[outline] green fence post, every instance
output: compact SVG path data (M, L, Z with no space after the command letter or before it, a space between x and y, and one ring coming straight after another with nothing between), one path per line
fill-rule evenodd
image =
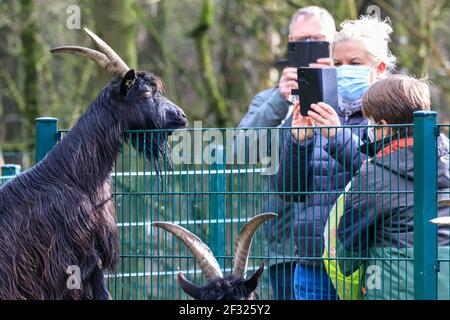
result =
M210 244L215 256L224 256L224 244L223 242L225 230L225 197L224 193L225 189L225 155L224 146L220 145L215 148L215 158L217 160L212 167L210 177L209 176L210 191L216 193L212 195L210 199L209 214L210 219L214 226L210 230ZM218 259L219 264L224 268L224 259Z
M417 300L435 300L437 297L437 277L435 267L437 260L437 231L436 227L428 222L437 216L437 170L436 155L437 151L436 130L436 112L426 111L414 112L414 298Z
M45 156L54 146L57 142L57 119L49 117L42 117L36 119L36 141L35 164L42 160Z
M21 171L21 166L19 165L8 164L1 166L1 175L2 177L9 176L15 176L19 175Z

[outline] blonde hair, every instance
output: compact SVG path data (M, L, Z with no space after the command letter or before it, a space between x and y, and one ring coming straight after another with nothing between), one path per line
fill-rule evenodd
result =
M397 59L391 52L389 48L390 35L393 31L388 18L382 21L377 17L361 16L360 20L346 20L341 25L341 30L336 35L331 45L331 50L333 51L336 45L341 42L350 41L357 41L361 43L363 47L373 59L375 63L384 62L386 65L389 72L395 70L396 63Z
M296 11L292 17L289 26L289 32L292 33L292 28L297 19L302 16L310 18L311 17L316 17L320 20L323 27L325 31L325 35L328 41L332 41L333 38L336 33L336 27L335 20L327 10L321 7L315 6L310 6L301 8Z

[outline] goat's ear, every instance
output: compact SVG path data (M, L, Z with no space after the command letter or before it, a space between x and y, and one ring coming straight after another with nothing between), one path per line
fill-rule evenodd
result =
M134 83L135 79L135 71L132 69L130 69L124 76L121 82L120 87L120 94L124 97L127 93L130 86Z
M245 286L247 290L248 293L250 293L254 291L257 288L259 279L261 275L264 270L264 264L262 261L261 264L259 268L252 277L246 280L245 282Z

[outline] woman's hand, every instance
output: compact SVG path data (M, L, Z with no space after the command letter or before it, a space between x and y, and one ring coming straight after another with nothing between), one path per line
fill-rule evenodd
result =
M300 112L300 105L298 101L297 101L294 106L293 114L292 127L313 127L314 123L312 119L311 118L306 116L302 116ZM314 134L314 132L312 128L304 129L296 129L292 128L292 134L297 140L302 141L306 139L307 138L312 138Z
M317 104L311 104L311 110L307 112L309 116L313 120L316 126L320 127L341 126L340 120L336 112L332 107L325 103L320 102ZM322 135L327 138L330 139L335 137L338 128L323 128L321 131Z

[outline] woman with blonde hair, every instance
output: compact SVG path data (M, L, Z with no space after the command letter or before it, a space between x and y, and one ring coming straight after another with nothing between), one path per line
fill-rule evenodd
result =
M297 102L292 124L293 129L287 134L278 175L278 187L284 199L303 202L302 210L296 213L294 228L298 260L294 277L294 292L297 299L304 300L325 300L337 298L336 292L327 274L322 257L324 245L323 231L330 211L339 196L367 156L359 152L360 145L367 140L366 129L359 127L368 123L361 110L361 100L370 85L389 74L395 67L396 60L389 50L391 27L387 21L381 21L377 18L362 17L358 20L346 21L341 25L342 29L335 37L331 45L331 54L337 73L339 105L333 107L321 102L312 104L307 116L302 116Z

